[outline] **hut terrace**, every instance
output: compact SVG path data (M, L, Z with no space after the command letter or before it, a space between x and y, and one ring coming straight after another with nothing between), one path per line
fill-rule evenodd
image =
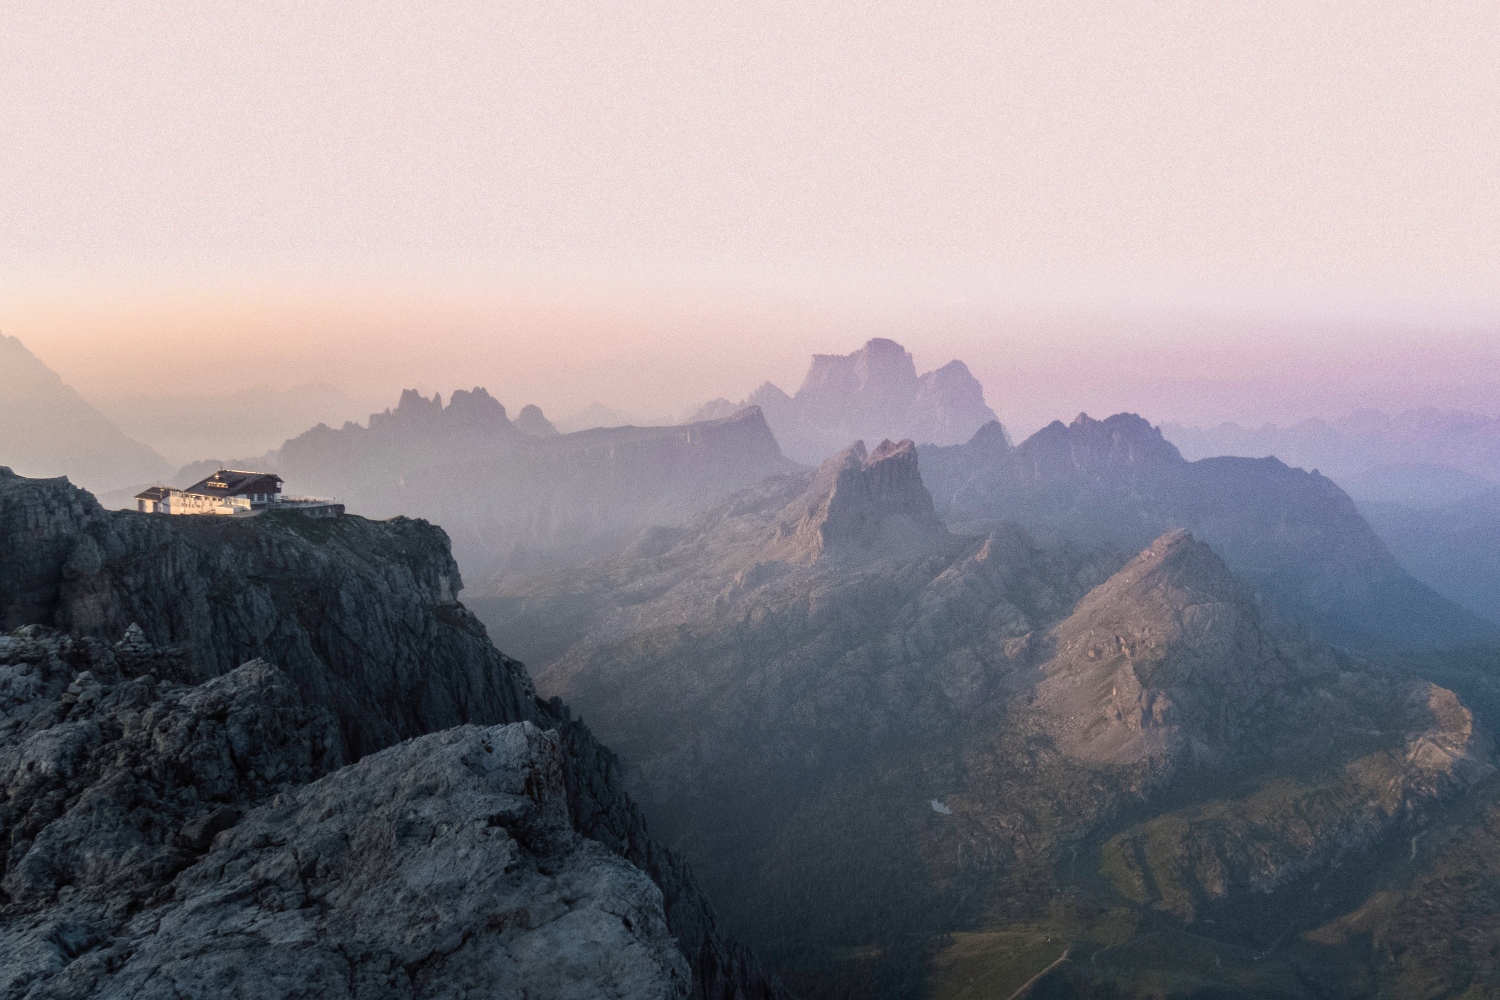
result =
M137 510L144 513L187 515L251 516L272 508L295 510L317 516L340 516L344 511L343 505L324 498L295 498L282 496L281 488L284 480L272 473L223 469L183 490L157 485L136 495Z

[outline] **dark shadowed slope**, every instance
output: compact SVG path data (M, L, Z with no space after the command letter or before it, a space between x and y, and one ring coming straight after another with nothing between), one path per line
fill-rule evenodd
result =
M1006 520L1082 542L1136 550L1164 531L1187 528L1207 541L1259 594L1279 619L1304 624L1321 638L1353 646L1431 646L1473 641L1491 636L1494 627L1417 582L1397 562L1339 487L1319 474L1291 468L1276 459L1212 458L1188 463L1157 429L1133 414L1120 414L1099 422L1082 415L1068 426L1056 421L1016 447L1008 446L996 424L983 430L964 446L922 449L923 474L939 510L952 525Z
M342 755L367 758L396 743L457 726L530 722L556 732L569 827L644 871L661 891L665 918L692 973L695 995L725 998L775 995L746 952L721 937L711 910L682 861L660 847L623 791L615 758L558 701L537 701L524 667L493 649L482 626L456 598L461 582L443 531L420 520L308 519L289 513L244 519L174 517L103 511L89 495L60 480L27 480L0 468L0 628L43 627L29 638L48 648L20 663L50 663L48 676L7 687L5 697L42 698L35 706L47 724L66 720L73 705L103 706L139 723L158 683L206 685L232 677L244 662L259 659L271 667L234 680L223 696L243 690L249 726L262 702L289 713L283 722L268 721L283 742L292 728L310 726L322 733L329 767ZM217 832L268 799L283 779L243 762L232 772L250 783L245 793L225 791L224 814L208 812L209 828L186 855L176 854L176 828L149 833L186 862L201 854ZM102 946L116 932L86 927L61 947L75 954ZM139 891L161 891L179 869L169 866L136 873L158 880ZM536 840L528 857L571 851L570 843ZM525 837L524 817L495 814L495 823ZM348 859L335 875L360 884L359 859ZM229 743L240 754L261 738L230 731ZM48 653L51 627L75 645ZM86 668L111 688L90 695ZM329 716L323 729L308 720L306 705ZM243 863L252 865L261 842L249 838ZM223 721L219 708L184 708ZM363 794L361 778L335 796ZM46 772L71 781L74 772L62 766ZM98 732L107 741L115 731L101 717ZM100 799L105 815L119 815L111 799ZM177 796L176 778L166 776L164 790ZM148 818L123 798L119 809ZM59 729L82 739L94 729ZM478 920L477 931L505 926ZM533 801L550 797L539 784ZM99 761L117 759L104 746Z
M94 489L105 490L149 484L172 474L168 463L148 447L127 437L115 424L83 399L14 338L0 335L0 462L30 476L67 476Z
M790 468L759 411L752 408L723 419L669 427L615 427L557 435L527 415L523 425L510 421L503 406L481 389L455 392L446 403L407 390L396 409L372 416L368 426L318 427L285 443L278 451L235 467L263 468L282 475L290 492L339 497L352 512L380 518L406 513L442 523L453 541L455 556L471 579L482 580L568 565L614 552L629 534L646 525L674 523L735 489ZM185 479L219 462L184 469Z
M850 355L816 355L800 388L791 396L767 382L738 406L759 406L786 453L798 461L815 464L844 447L851 440L912 439L920 443L954 444L966 441L978 427L997 418L984 401L983 388L960 360L918 376L911 355L894 341L877 337ZM725 400L717 400L700 410L700 418L727 414L737 409Z

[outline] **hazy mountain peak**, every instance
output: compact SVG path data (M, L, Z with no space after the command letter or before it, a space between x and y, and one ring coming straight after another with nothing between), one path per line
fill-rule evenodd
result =
M64 385L59 375L51 370L30 352L19 339L0 334L0 390L11 400L40 399L70 391Z
M773 406L790 402L792 397L769 380L760 385L747 399L748 403L765 407L768 403Z
M1041 461L1062 462L1082 471L1120 466L1174 465L1183 463L1182 455L1162 435L1160 430L1138 415L1131 413L1116 414L1101 421L1081 412L1069 425L1056 421L1039 431L1017 448L1018 452Z
M555 426L547 419L540 408L534 404L527 404L520 411L514 421L515 427L524 433L536 437L551 437L556 436L560 433Z
M983 389L963 362L955 360L919 377L911 353L889 338L874 338L849 355L815 354L802 384L792 397L770 382L763 383L741 405L760 405L783 450L795 460L816 464L850 440L911 439L924 443L959 444L969 439L979 427L997 418L985 403ZM728 404L718 399L697 411L696 420L721 414Z
M986 452L1008 453L1013 447L1010 437L1000 422L996 420L987 423L974 432L968 443L969 447Z
M0 334L0 463L12 466L22 475L45 477L68 476L96 489L139 486L171 473L168 464L150 448L126 436L120 428L68 386L17 339Z
M449 403L444 413L448 421L455 426L470 430L496 429L507 430L512 427L504 406L482 387L476 387L471 390L455 390L450 397Z
M869 426L898 419L916 395L918 378L911 355L893 341L874 338L859 350L848 355L815 355L802 384L793 398L809 418L849 426Z

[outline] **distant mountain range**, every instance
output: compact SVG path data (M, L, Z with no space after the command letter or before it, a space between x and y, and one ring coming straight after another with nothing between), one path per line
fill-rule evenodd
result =
M698 411L697 420L726 416L746 406L759 406L788 457L814 465L856 440L911 439L919 443L952 444L964 442L981 426L997 417L984 401L983 388L961 361L954 361L918 377L911 354L894 341L877 337L850 355L816 355L800 388L791 396L768 381L739 405L719 398Z
M80 397L15 338L0 335L0 464L13 468L18 474L36 477L68 476L75 483L97 491L144 485L172 474L169 464L149 447L127 436L115 423Z
M1309 420L1290 426L1243 427L1232 422L1208 428L1163 425L1162 433L1189 457L1273 455L1288 465L1319 470L1345 488L1378 536L1413 576L1445 597L1494 622L1500 622L1500 531L1495 528L1500 510L1500 418L1460 411L1422 408L1391 415L1375 410L1360 411L1335 421Z
M676 523L706 504L767 475L790 468L758 409L751 408L727 418L671 427L615 427L560 435L534 405L525 407L516 421L482 388L455 391L446 402L407 389L396 407L371 416L366 426L349 423L338 429L320 425L262 456L226 462L216 460L185 467L177 477L191 482L221 467L249 468L281 474L290 493L335 496L354 512L377 518L401 515L426 518L446 526L461 568L475 581L568 565L611 554L635 531L647 525Z
M1334 421L1311 419L1289 426L1245 427L1231 422L1208 428L1163 424L1162 433L1189 458L1228 456L1260 457L1273 455L1292 466L1318 470L1338 480L1382 466L1409 464L1441 465L1487 479L1500 480L1500 418L1461 411L1418 408L1392 415L1376 410L1361 410Z
M1452 601L1496 623L1500 623L1500 484L1439 465L1382 466L1343 481L1359 510L1385 544L1412 575Z
M998 521L1017 522L1043 537L1061 537L1082 544L1137 550L1168 529L1189 529L1213 547L1258 593L1278 620L1304 625L1325 640L1356 647L1418 647L1478 641L1494 636L1496 628L1419 583L1403 568L1361 516L1350 498L1329 478L1290 467L1276 458L1215 457L1188 462L1158 429L1134 414L1119 414L1102 421L1081 415L1068 426L1056 421L1013 448L998 424L990 424L963 446L922 448L923 475L940 512L951 525L977 527Z
M1254 993L1297 978L1287 963L1312 963L1354 984L1367 972L1365 951L1287 947L1259 965L1291 927L1317 927L1357 906L1375 883L1351 874L1346 895L1316 892L1327 867L1374 850L1405 850L1405 837L1493 772L1471 712L1449 690L1363 664L1331 648L1280 632L1267 623L1255 595L1202 540L1170 530L1134 554L999 522L971 534L948 530L932 497L925 450L907 443L852 447L812 470L770 477L676 527L648 529L614 559L516 583L470 603L502 644L528 660L542 694L564 696L620 755L626 782L658 834L689 856L730 927L771 960L842 996L949 995L990 976L1005 997L1072 947L1099 958L1062 967L1070 996L1105 996L1118 975L1160 976L1163 959L1148 943L1184 931L1232 949L1216 974ZM1142 463L1181 456L1119 419L1004 452L1055 500L1073 490L1065 470L1081 468L1096 482ZM1282 506L1267 516L1310 538L1332 527L1289 524L1310 509L1286 506L1279 464L1250 463L1236 485ZM1258 920L1264 894L1287 885L1296 896L1290 915ZM1007 980L1000 971L1025 953L1033 970ZM1321 510L1324 487L1313 481L1311 512ZM1004 442L993 428L974 447ZM1132 513L1095 507L1101 520Z

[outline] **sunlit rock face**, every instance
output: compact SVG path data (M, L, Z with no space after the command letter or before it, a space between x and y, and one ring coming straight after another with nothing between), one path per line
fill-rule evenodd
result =
M804 500L788 506L790 517L782 523L779 542L770 551L795 562L838 556L854 557L874 552L887 557L899 553L910 554L940 544L950 537L934 510L931 498L921 480L915 447L909 439L896 444L886 440L869 453L860 441L822 463Z

